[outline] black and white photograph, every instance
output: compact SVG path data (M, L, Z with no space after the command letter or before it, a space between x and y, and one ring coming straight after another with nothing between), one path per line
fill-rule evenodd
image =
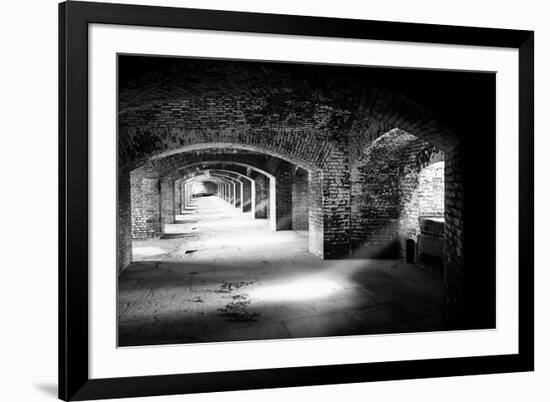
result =
M487 72L205 58L118 54L117 199L117 338L119 347L405 333L495 328L495 73Z
M543 2L389 0L381 2L290 0L29 0L2 3L2 171L2 383L0 400L11 402L111 400L143 402L420 401L425 402L506 401L547 402L550 373L550 344L548 247L550 147L550 90L550 26Z

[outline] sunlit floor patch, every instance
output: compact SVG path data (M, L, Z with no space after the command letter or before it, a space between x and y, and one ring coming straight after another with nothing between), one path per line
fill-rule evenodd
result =
M300 301L324 298L335 294L340 290L344 290L328 278L307 277L302 279L285 281L283 283L271 285L267 284L258 288L251 293L252 297L268 301Z

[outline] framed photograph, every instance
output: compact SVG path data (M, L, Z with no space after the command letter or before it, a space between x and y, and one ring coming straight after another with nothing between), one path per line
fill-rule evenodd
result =
M526 371L534 370L533 261L533 200L534 32L525 31L68 1L59 5L60 248L59 257L59 397L65 401Z

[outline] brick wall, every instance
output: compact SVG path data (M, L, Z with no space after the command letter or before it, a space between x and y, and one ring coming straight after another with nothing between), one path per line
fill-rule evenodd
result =
M275 205L274 210L272 208L273 215L275 218L275 230L292 230L292 224L292 165L284 161L272 161L269 163L276 163L276 166L270 166L270 170L275 173L275 190L270 189L270 205Z
M171 176L166 177L162 177L160 181L160 188L161 210L160 208L162 229L164 233L164 225L171 224L175 222L175 201L174 184L175 178Z
M333 133L351 133L361 150L371 139L367 133L382 133L393 127L399 127L443 148L456 146L456 138L420 104L392 90L374 85L362 71L350 69L343 73L326 66L198 60L170 60L171 65L121 80L119 102L120 159L123 166L138 166L152 155L157 155L168 150L209 143L240 145L248 149L255 149L293 161L307 169L320 168L333 156Z
M228 201L231 205L235 206L235 184L229 181L226 181L228 188Z
M363 155L351 168L351 243L354 255L361 257L374 258L396 258L398 251L398 230L399 208L398 173L398 162L394 154L395 150L413 139L406 136L393 135L388 133L366 148Z
M428 166L443 159L445 154L432 145L412 135L399 130L391 130L372 143L352 167L351 172L352 187L351 196L352 200L351 243L356 256L372 258L399 258L404 261L406 257L407 240L412 240L416 243L420 230L418 217L422 215L443 216L444 210L443 200L444 196L443 167L428 169Z
M350 211L351 193L348 136L345 132L335 132L331 134L330 140L332 144L332 151L330 157L326 162L323 168L322 183L323 227L324 246L323 247L323 258L341 258L349 256L350 250Z
M238 208L242 208L242 191L243 193L242 186L242 182L236 179L230 179L234 183L235 187L235 207Z
M390 89L376 85L363 74L365 70L349 68L344 74L326 66L191 60L170 60L169 66L160 64L148 72L126 76L120 82L119 110L120 164L126 167L139 166L153 156L166 155L153 161L164 175L189 163L191 159L213 160L222 149L232 160L281 158L311 172L317 169L322 171L324 254L327 259L349 255L350 237L354 245L363 240L354 233L354 217L350 211L352 195L349 167L362 157L360 152L390 128L399 127L443 148L455 147L459 138L418 102ZM379 239L394 229L394 223L378 219ZM277 219L281 228L291 227L292 215L286 219ZM270 215L276 214L277 206L270 203ZM275 201L275 192L270 190L270 197ZM197 155L197 148L202 150L202 156ZM251 157L247 152L257 153ZM176 149L178 153L168 155Z
M309 173L308 197L309 227L309 234L308 239L309 251L313 254L323 258L324 252L324 229L323 206L323 190L322 192L323 181L322 172L318 171L313 171Z
M131 209L129 208L131 197L130 172L120 171L119 172L117 183L117 215L118 219L117 226L117 269L119 273L131 263L132 259L131 225Z
M233 201L232 200L232 190L233 186L229 183L226 181L221 181L224 183L225 189L225 199L230 205Z
M407 240L413 241L416 249L420 232L419 216L444 217L444 153L436 149L431 145L421 140L416 140L403 150L399 156L399 235L400 257L402 261L406 260ZM414 261L417 261L415 251Z
M270 209L269 204L269 179L264 175L255 171L250 171L249 175L255 182L255 213L254 215L255 219L269 219L269 213Z
M445 294L447 322L457 322L457 317L461 317L461 313L464 309L462 305L466 297L462 293L464 289L464 257L463 253L464 233L464 219L463 215L464 199L463 166L464 163L460 149L454 149L446 152L445 167L445 218L444 251L445 256L444 267L444 290Z
M227 202L229 202L229 188L228 184L224 181L220 181L220 185L222 186L223 195L223 199Z
M444 204L445 170L444 161L440 161L434 162L430 161L429 165L421 170L419 178L419 205L420 215L431 216L444 216Z
M292 184L292 230L308 230L309 224L308 199L308 172L300 168L294 169Z
M179 178L174 181L174 203L175 213L176 215L181 214L182 208L182 182Z
M133 170L130 175L131 179L131 203L132 219L131 223L132 229L132 238L137 239L144 239L157 237L161 235L160 200L160 181L158 173L149 163L137 169Z
M244 177L242 181L243 183L243 212L251 212L255 207L255 203L253 195L255 191L254 182L249 179L244 179Z

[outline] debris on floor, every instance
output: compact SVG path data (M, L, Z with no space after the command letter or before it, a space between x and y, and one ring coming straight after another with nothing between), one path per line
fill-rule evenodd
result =
M251 322L256 321L260 314L256 312L251 312L247 310L251 303L250 296L246 293L242 293L238 294L234 294L226 297L230 297L233 301L225 305L225 307L218 310L221 312L220 316L226 317L226 321L237 322ZM236 290L254 283L254 281L224 281L221 285L220 289L215 290L216 293L231 293Z
M236 301L229 303L223 308L219 310L221 312L220 316L225 316L227 321L243 322L247 322L256 321L260 314L256 312L252 312L248 311L248 307L250 303L249 299L242 301Z
M205 301L199 296L197 296L191 299L188 299L188 301L198 303L202 303Z
M231 292L235 289L238 289L242 287L250 285L254 283L253 281L246 281L228 282L226 281L222 283L221 290L224 292Z

